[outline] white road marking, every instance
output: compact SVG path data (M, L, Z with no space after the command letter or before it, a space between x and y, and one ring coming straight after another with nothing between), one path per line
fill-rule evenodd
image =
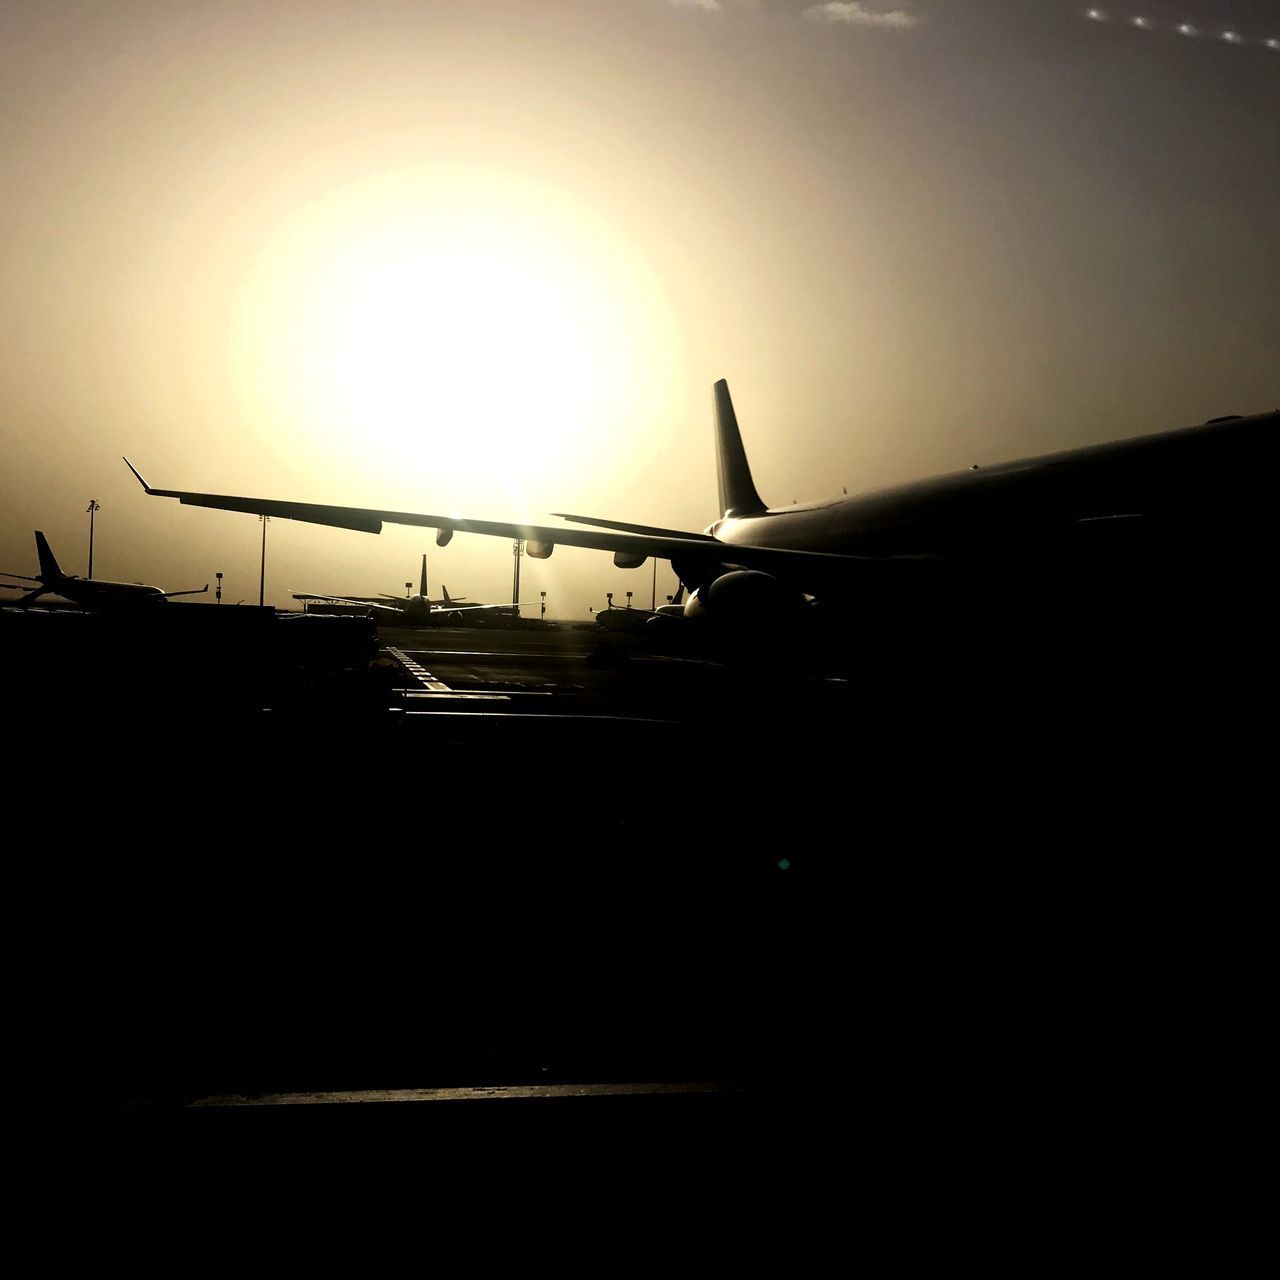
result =
M435 677L417 662L409 657L400 649L390 646L387 651L416 679L429 691L439 693L451 693L449 686Z

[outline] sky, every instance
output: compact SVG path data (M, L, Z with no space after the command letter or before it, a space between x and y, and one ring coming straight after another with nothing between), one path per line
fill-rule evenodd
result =
M728 377L759 490L775 506L1280 406L1280 7L1274 0L1153 0L1094 8L1050 0L367 0L5 1L0 30L0 569L35 573L34 528L44 529L67 571L85 573L89 498L97 498L95 576L182 589L225 574L225 601L257 600L261 527L256 518L145 498L119 458L126 453L154 486L514 520L563 510L697 530L716 517L710 386ZM428 550L432 584L480 601L510 598L510 544L462 535L436 550L429 532L388 526L380 537L274 520L268 530L267 601L285 605L290 591L399 592ZM648 603L651 570L617 571L606 554L560 547L548 562L525 561L523 598L546 591L550 616L582 619L612 591ZM659 597L676 586L661 565Z

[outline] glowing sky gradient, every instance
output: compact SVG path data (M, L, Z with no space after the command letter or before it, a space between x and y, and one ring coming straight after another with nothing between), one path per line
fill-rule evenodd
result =
M0 10L0 285L0 568L33 572L32 529L43 527L68 569L83 573L89 497L99 498L97 575L185 587L225 571L227 598L257 600L257 520L144 499L118 459L125 452L159 485L504 518L571 510L698 529L715 515L709 385L729 377L760 489L774 504L1278 406L1280 390L1280 65L1276 5L1216 0L1105 7L1106 23L1056 0L920 0L844 5L736 0L476 0L90 3L9 0ZM380 537L273 522L267 593L397 591L432 544L420 530L389 529ZM649 571L614 571L607 556L559 549L549 563L527 563L526 599L546 588L555 615L581 617L610 590L648 596ZM512 559L505 543L461 537L431 557L434 582L479 600L505 597Z

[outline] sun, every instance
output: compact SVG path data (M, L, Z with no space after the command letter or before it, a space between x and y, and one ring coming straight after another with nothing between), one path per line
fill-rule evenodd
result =
M272 245L246 299L245 313L253 333L251 382L268 393L280 417L305 424L310 443L360 440L362 450L387 468L458 477L480 470L514 496L542 474L567 465L584 436L600 430L602 418L624 407L666 325L661 295L639 254L583 211L540 190L471 181L426 191L401 184L332 197L294 217Z
M349 421L375 430L392 445L403 446L421 432L482 433L492 444L512 444L511 436L556 414L573 419L583 404L594 400L609 369L608 327L567 267L545 252L532 252L501 234L484 241L467 235L436 247L407 248L347 266L335 278L332 305L313 339L338 411Z

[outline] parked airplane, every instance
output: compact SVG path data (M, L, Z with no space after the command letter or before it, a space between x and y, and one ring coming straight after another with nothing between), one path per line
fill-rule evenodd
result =
M666 559L691 591L684 613L736 623L801 613L810 599L846 611L871 601L927 598L916 586L940 580L979 583L1005 597L1070 578L1073 583L1124 564L1169 567L1268 558L1276 540L1271 513L1280 413L1218 419L1199 426L956 473L830 501L770 509L761 501L752 477L726 381L714 385L720 517L702 533L589 517L566 517L582 527L555 527L151 488L129 463L148 495L173 497L186 504L268 515L376 533L387 523L436 528L442 546L458 531L527 540L527 554L544 559L560 544L612 551L617 567L638 568L650 555Z
M606 630L628 633L641 632L652 620L684 616L683 600L684 584L680 583L674 596L668 598L668 603L651 610L647 609L609 605L606 609L594 613L595 626Z
M403 598L384 594L376 598L356 597L343 597L314 593L294 592L292 598L302 601L319 601L350 606L354 609L369 610L400 616L407 625L418 626L475 620L479 611L512 611L512 605L477 605L460 603L466 597L452 598L442 584L442 600L431 600L428 595L426 559L425 553L422 558L419 593ZM473 619L463 619L462 614L473 614Z
M35 531L40 571L36 578L9 572L3 575L39 585L13 604L27 605L46 594L55 594L86 608L107 608L159 603L174 596L200 594L208 591L208 584L199 589L165 592L154 586L130 583L120 583L65 574L60 568L43 533ZM0 584L16 590L27 589L14 584Z

